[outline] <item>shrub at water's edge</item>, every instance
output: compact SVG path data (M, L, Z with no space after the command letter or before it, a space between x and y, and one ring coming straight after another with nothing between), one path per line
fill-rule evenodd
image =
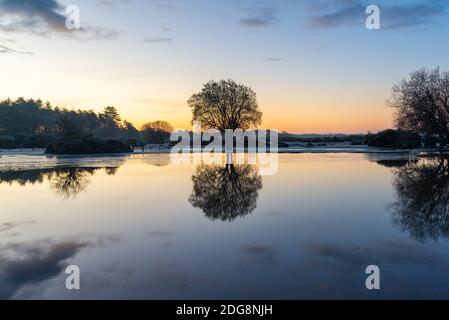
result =
M388 129L375 134L370 134L366 136L366 142L368 146L373 147L386 148L407 149L411 149L416 148L421 146L421 137L417 134L412 132L399 130Z

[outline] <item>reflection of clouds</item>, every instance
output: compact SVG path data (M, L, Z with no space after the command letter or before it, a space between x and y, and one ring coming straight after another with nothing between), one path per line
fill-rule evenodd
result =
M178 292L181 291L186 291L190 290L192 285L193 281L187 274L174 270L160 270L152 274L152 281L154 285L161 286L166 290Z
M144 234L148 236L149 237L170 237L175 236L175 234L174 232L160 231L149 231Z
M153 166L161 167L168 166L171 162L170 154L153 154L149 155L147 154L144 154L140 155L134 155L133 158L136 159L141 159L143 163Z
M115 235L96 236L88 235L80 235L82 236L64 239L57 241L53 239L42 239L31 242L12 242L5 244L0 247L0 298L4 299L13 297L23 288L27 288L41 284L43 282L54 278L62 272L68 264L67 261L75 256L83 249L87 247L100 247L115 243L121 240Z
M33 224L36 222L34 221L26 221L22 222L7 222L0 224L0 232L4 232L9 231L12 229L14 229L23 225Z
M390 264L395 265L421 265L425 266L432 265L438 265L442 263L440 257L421 245L398 241L382 241L373 246L362 247L348 246L347 247L329 243L313 243L306 246L307 251L311 253L314 257L318 259L318 264L329 268L334 267L341 267L345 269L362 269L371 264L382 265Z
M255 260L259 262L261 261L268 262L274 262L276 256L278 255L279 251L273 247L261 244L243 244L240 248L240 252L246 255L251 261Z
M284 213L286 212L276 211L267 211L266 214L268 216L278 216L286 214Z

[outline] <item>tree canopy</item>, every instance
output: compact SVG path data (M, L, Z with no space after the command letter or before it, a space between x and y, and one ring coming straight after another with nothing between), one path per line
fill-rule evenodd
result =
M428 136L437 136L446 143L449 142L449 72L441 72L439 68L430 71L423 69L417 70L411 74L409 79L404 79L393 87L390 104L395 110L395 123L398 129L411 131Z
M257 102L256 94L251 88L244 85L238 84L232 80L222 80L220 81L211 81L205 84L200 92L191 97L188 102L193 114L193 121L200 121L203 129L216 129L223 132L227 129L239 129L246 130L252 127L256 127L262 123L262 115Z
M143 137L143 140L147 143L155 144L159 144L164 143L168 141L171 133L174 129L168 122L164 121L154 121L156 122L151 122L143 125L141 129Z
M120 139L131 145L141 145L142 133L130 122L122 119L117 109L113 106L109 106L99 113L89 110L73 110L65 108L54 107L49 103L44 103L40 100L19 98L15 100L7 99L0 102L0 148L12 149L17 148L45 148L49 143L53 143L57 138L67 141L89 136L104 139ZM153 127L171 131L171 127L167 122L157 121Z

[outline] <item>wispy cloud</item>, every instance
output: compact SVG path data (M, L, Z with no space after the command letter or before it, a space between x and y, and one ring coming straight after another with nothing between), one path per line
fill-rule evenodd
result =
M65 22L66 18L63 14L64 8L57 0L35 0L31 1L25 0L0 0L0 17L2 18L1 27L3 30L16 31L21 31L30 29L37 33L44 32L49 29L57 32L68 31L65 28Z
M239 22L242 26L250 28L258 28L265 27L277 24L279 21L277 14L277 8L272 6L253 6L245 9L245 17L241 18Z
M170 37L148 37L150 38L145 38L144 41L146 43L163 43L170 42L174 41L174 39Z
M177 0L149 0L153 2L157 9L168 10L176 10L177 8Z
M271 62L278 62L285 61L285 59L284 58L274 57L266 57L266 61Z
M449 5L449 1L435 0L431 1L409 1L408 3L394 4L384 1L379 1L378 5L381 12L381 23L382 29L401 29L422 30L438 23L441 17L443 17ZM313 4L307 4L306 7L312 15L307 18L306 26L310 28L331 28L335 27L359 25L363 28L366 17L365 9L371 3L361 0L340 0L336 1L326 0L318 1Z
M102 39L107 40L117 38L120 32L97 26L93 27L84 27L79 30L71 31L66 28L66 18L65 11L66 7L56 0L0 0L0 31L8 33L25 33L42 36L48 36L52 34L63 34L78 40L83 40Z

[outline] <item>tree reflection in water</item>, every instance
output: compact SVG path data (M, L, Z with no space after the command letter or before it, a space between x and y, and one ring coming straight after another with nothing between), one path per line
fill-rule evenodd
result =
M262 190L262 179L258 172L257 167L250 165L234 165L230 164L225 166L211 165L199 165L194 176L192 177L193 185L192 193L189 198L191 205L202 210L208 218L212 220L233 221L238 217L242 217L250 213L256 208L259 190Z
M98 169L94 168L67 168L67 169L55 171L49 179L51 186L56 192L60 196L65 199L72 199L77 197L81 192L85 191L87 187L91 182L90 177L93 176ZM106 170L109 175L111 171Z
M34 170L14 171L0 172L0 183L5 183L10 184L17 183L24 187L28 184L43 183L45 180L49 182L52 189L65 200L76 198L81 192L85 191L88 186L91 182L91 177L99 170L104 169L107 175L115 175L119 167L107 167L101 168L97 167L93 168L87 167L70 167L66 168L50 168Z
M394 224L398 226L404 231L408 231L413 238L422 242L428 239L432 239L436 240L441 237L449 238L449 217L448 213L449 199L449 156L441 156L433 158L422 158L416 161L410 161L402 167L394 169L393 184L395 191L395 201L391 206Z

